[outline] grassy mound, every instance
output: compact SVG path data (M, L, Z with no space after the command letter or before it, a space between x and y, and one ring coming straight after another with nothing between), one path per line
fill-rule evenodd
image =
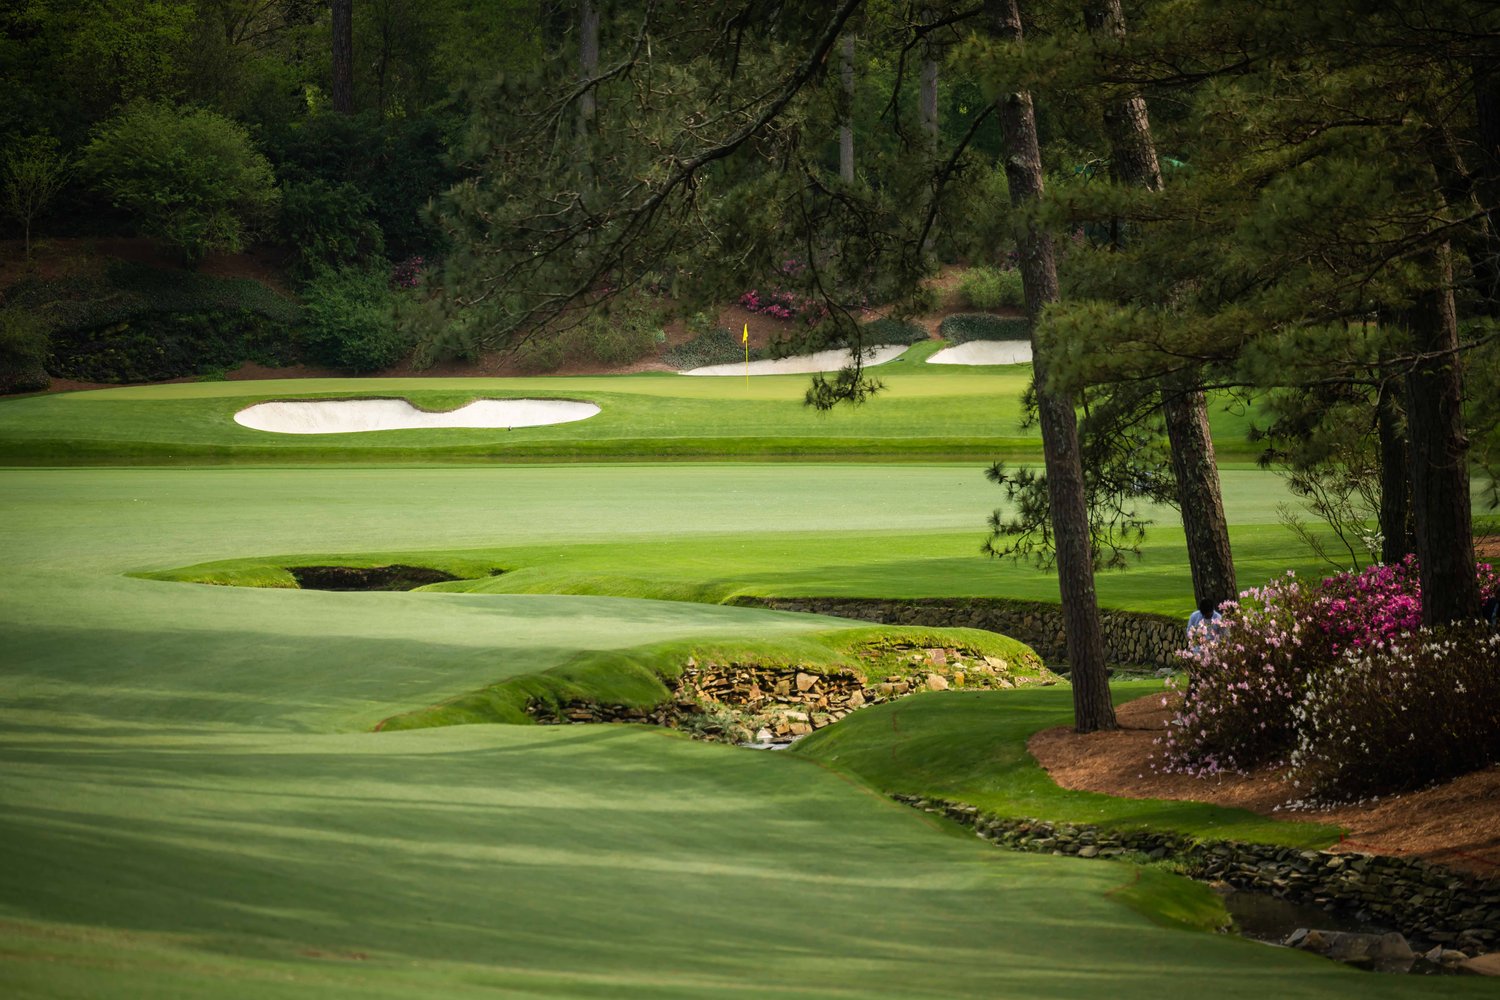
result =
M521 675L428 708L393 716L382 723L380 729L399 730L472 723L530 724L527 706L536 703L556 708L577 700L648 709L672 697L671 686L689 664L729 664L800 670L811 673L852 672L868 680L895 675L916 675L909 655L914 648L951 647L972 659L999 658L1010 664L1007 673L1014 678L1039 679L1050 676L1037 656L1027 646L1007 637L972 629L933 629L874 626L816 632L770 640L747 640L742 638L678 640L629 649L586 653L544 673Z

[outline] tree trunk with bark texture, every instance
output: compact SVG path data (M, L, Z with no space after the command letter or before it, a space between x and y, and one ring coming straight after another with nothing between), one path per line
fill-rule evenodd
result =
M840 177L847 184L853 184L855 178L853 117L855 36L851 32L845 34L841 41L840 54L840 68L841 90L839 109L839 153Z
M939 67L940 52L937 44L930 33L923 41L920 80L919 104L921 125L930 157L934 157L938 146L939 126L938 97ZM923 10L923 21L930 24L935 17L932 7Z
M940 51L937 44L930 34L923 39L919 99L919 110L923 135L925 156L929 167L936 168L938 163L939 137L938 87ZM935 223L928 233L922 247L923 255L932 255L937 235L937 227ZM937 15L933 7L926 7L922 13L923 24L930 24Z
M1400 383L1396 377L1382 382L1377 399L1377 428L1379 444L1381 486L1379 520L1381 535L1381 561L1387 565L1398 563L1415 550L1411 532L1410 510L1409 460L1402 408Z
M580 83L586 83L597 76L599 60L599 28L600 20L598 6L591 0L580 0L579 70ZM597 97L594 88L590 87L579 97L579 112L578 127L580 138L585 140L592 134L597 111Z
M1209 428L1206 399L1190 374L1164 379L1160 387L1194 589L1195 605L1210 600L1216 605L1238 597L1238 592L1220 485ZM1164 186L1145 101L1138 93L1124 92L1104 105L1103 128L1111 147L1111 173L1120 182L1158 192ZM1124 38L1126 29L1120 0L1095 0L1084 5L1085 24L1101 43L1112 44Z
M1434 251L1441 287L1422 296L1407 313L1413 346L1421 357L1406 377L1407 412L1416 549L1420 564L1425 626L1477 618L1481 606L1474 566L1467 439L1462 412L1463 395L1456 310L1452 288L1452 251L1444 243Z
M1118 727L1110 696L1094 578L1087 509L1074 405L1071 398L1047 389L1045 352L1036 350L1034 328L1044 307L1060 298L1052 236L1035 221L1025 221L1017 233L1017 247L1034 353L1034 376L1049 493L1061 601L1073 694L1076 729L1082 733ZM1003 153L1012 203L1023 218L1027 207L1043 195L1044 183L1034 111L1029 92L1002 94L997 101L1003 132ZM996 36L1011 43L1022 41L1022 24L1016 0L987 0L986 11Z
M1489 237L1487 249L1474 265L1481 293L1485 298L1485 309L1491 315L1500 315L1500 55L1476 64L1473 70L1477 135L1476 189L1485 214L1485 228Z
M331 10L332 40L332 74L330 94L332 108L337 114L354 114L352 23L352 0L332 0Z
M1177 379L1167 379L1162 382L1163 408L1184 528L1196 603L1212 601L1215 606L1238 597L1238 590L1204 395L1191 375Z

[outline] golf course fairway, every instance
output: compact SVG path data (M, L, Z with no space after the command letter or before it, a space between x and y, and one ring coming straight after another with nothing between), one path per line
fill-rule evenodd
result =
M974 555L994 493L970 466L784 466L770 465L13 469L0 472L0 548L7 556L0 592L0 994L9 997L1159 997L1165 993L1223 998L1494 995L1487 982L1370 976L1294 952L1182 927L1202 916L1207 891L1152 868L1007 853L883 797L861 780L792 754L754 753L637 727L472 725L372 733L378 719L587 653L697 635L788 636L833 625L829 619L710 604L547 593L337 593L192 584L131 576L201 563L311 552L494 552L525 555L537 572L652 580L657 545L667 581L787 592L909 560L917 585L961 567L982 581L995 567ZM1164 553L1155 586L1162 601L1175 584ZM788 530L821 543L779 549Z

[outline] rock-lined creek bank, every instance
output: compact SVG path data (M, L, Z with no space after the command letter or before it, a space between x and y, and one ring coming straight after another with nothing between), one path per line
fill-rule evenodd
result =
M1398 945L1391 935L1350 933L1307 928L1288 928L1283 943L1358 965L1387 968L1392 959L1409 967L1418 958L1460 971L1492 975L1500 974L1494 954L1500 946L1500 881L1481 879L1418 860L1354 853L1308 850L1233 841L1197 842L1176 834L1146 830L1112 831L1090 826L994 816L967 804L917 796L895 795L898 802L957 821L991 843L1014 850L1084 858L1121 858L1171 862L1189 878L1318 908L1337 917L1392 930L1404 941Z
M800 668L737 663L719 664L688 659L667 701L648 707L575 700L557 704L534 701L527 706L527 713L541 724L596 723L646 723L677 729L711 741L744 744L785 744L833 723L864 706L882 703L921 691L1010 689L1018 686L1055 683L1055 676L1033 664L1018 664L1005 657L979 655L949 646L906 650L904 669L872 681L851 670L817 672Z

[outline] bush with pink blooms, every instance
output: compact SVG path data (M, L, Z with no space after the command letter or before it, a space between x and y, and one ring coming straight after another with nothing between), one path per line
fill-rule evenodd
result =
M1242 592L1240 600L1223 605L1221 621L1191 637L1192 648L1181 653L1188 677L1181 705L1162 742L1163 769L1202 775L1286 760L1300 737L1299 711L1320 677L1345 658L1388 649L1394 640L1413 633L1421 624L1420 578L1415 560L1409 557L1401 563L1337 574L1317 583L1305 583L1290 574L1263 587ZM1481 564L1476 570L1484 599L1494 596L1500 584L1492 567Z
M1243 591L1238 602L1228 602L1220 608L1221 619L1210 628L1201 624L1190 637L1193 647L1178 654L1184 659L1188 679L1181 704L1162 741L1165 770L1205 775L1224 770L1238 770L1283 757L1294 740L1292 711L1311 663L1329 658L1329 636L1314 626L1318 585L1304 583L1290 573L1264 586Z
M1500 761L1500 633L1471 624L1440 629L1418 629L1369 646L1348 648L1336 662L1309 675L1295 710L1296 742L1290 756L1290 777L1300 794L1313 801L1342 801L1420 788Z

